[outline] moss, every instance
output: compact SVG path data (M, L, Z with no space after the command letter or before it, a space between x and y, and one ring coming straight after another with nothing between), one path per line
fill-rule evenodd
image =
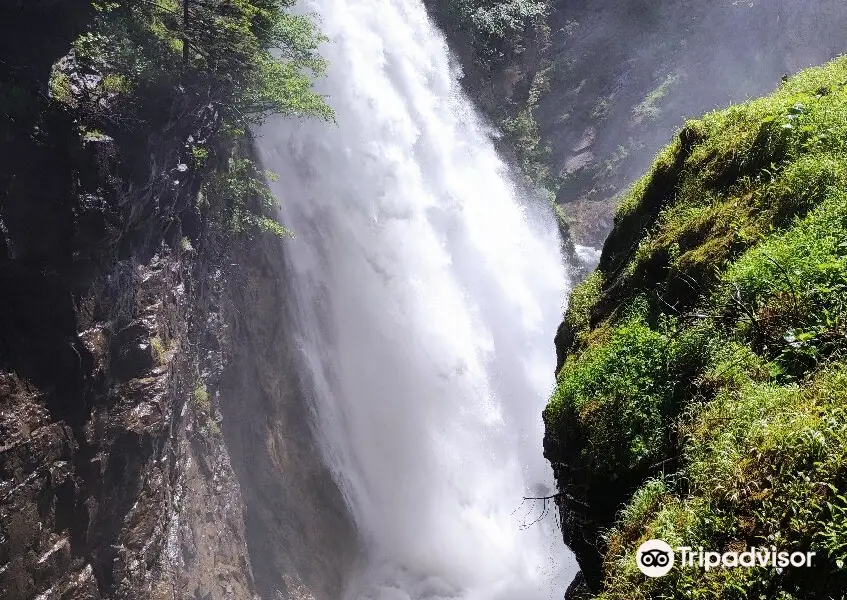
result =
M165 360L165 356L167 351L166 345L160 337L151 337L149 341L154 354L154 358L159 365L164 364Z
M49 79L49 91L51 99L62 104L71 105L73 101L71 86L71 81L68 75L54 68Z
M602 289L603 281L603 275L600 271L596 271L573 290L570 297L567 311L565 316L565 320L578 341L586 342L579 338L586 333L589 328L591 313Z
M843 418L847 389L847 365L836 363L823 370L804 387L776 385L769 383L751 385L739 393L723 393L713 400L684 431L690 442L685 446L689 492L683 496L677 486L648 481L633 497L610 536L606 590L598 597L611 599L640 597L707 598L741 598L758 597L827 598L842 591L847 580L841 567L847 560L847 531L844 495L847 423ZM779 574L767 569L741 569L705 572L697 569L675 569L666 577L645 585L643 576L633 569L633 551L642 541L657 536L673 544L722 550L772 544L798 552L816 551L817 563L810 569L788 569Z
M194 389L192 396L192 402L195 408L203 412L208 412L211 407L211 403L210 396L204 383L199 382Z
M661 110L659 107L659 103L667 94L669 90L679 79L678 75L672 73L666 77L656 88L646 95L643 101L633 108L633 118L636 123L655 120L661 116Z
M589 541L575 546L582 565L601 560L603 566L589 582L602 598L837 598L847 586L847 435L847 221L847 57L793 77L771 96L710 114L687 124L622 200L597 273L575 291L563 328L571 332L556 389L546 410L547 448L562 490L584 489L583 501L592 505L579 532L566 531L568 540L587 535ZM723 550L775 544L793 551L815 551L819 558L812 569L725 569L709 571L675 568L667 577L647 580L635 567L634 554L640 542L657 536L673 544Z
M844 139L847 135L844 125L847 99L843 84L847 72L843 59L793 78L771 97L710 114L686 124L677 138L659 154L651 170L624 196L616 215L615 226L604 248L600 268L606 275L606 289L611 301L599 301L601 307L619 301L622 292L632 297L647 289L661 295L668 304L681 308L690 308L719 283L718 275L739 255L792 222L845 186Z
M577 440L581 468L591 471L593 477L613 474L622 469L642 471L669 456L673 440L672 424L678 413L680 398L702 370L709 353L709 332L704 326L680 330L676 321L668 320L658 329L651 328L639 313L644 309L635 309L636 313L612 328L607 338L589 345L582 354L570 356L559 374L557 387L544 413L545 423L562 432L561 439L569 448Z
M126 93L131 92L131 85L127 77L123 75L114 73L111 73L104 76L101 84L104 91L111 94Z

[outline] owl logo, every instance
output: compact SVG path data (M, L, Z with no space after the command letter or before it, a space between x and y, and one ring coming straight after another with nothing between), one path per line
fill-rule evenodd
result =
M644 542L638 549L636 553L636 563L639 570L648 577L660 577L665 575L670 571L673 566L675 558L674 551L668 544L661 540L654 539Z

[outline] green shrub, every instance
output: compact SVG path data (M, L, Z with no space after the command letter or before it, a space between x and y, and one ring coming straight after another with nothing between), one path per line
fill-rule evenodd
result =
M112 94L127 93L131 91L131 88L128 79L122 75L114 73L110 73L103 77L101 84L104 91Z
M570 295L568 306L565 318L569 326L577 336L588 329L591 312L600 296L603 285L603 272L595 271L584 281L574 288Z
M150 338L150 345L153 351L155 360L159 364L163 364L165 359L165 355L167 350L165 344L160 337L156 336Z
M661 116L661 111L658 105L660 101L664 98L668 91L678 80L679 76L675 74L669 74L662 82L659 86L648 94L643 101L634 107L633 112L633 116L636 123L655 120Z
M481 34L495 38L502 38L514 33L522 33L529 23L536 22L545 17L549 9L546 2L529 0L503 0L476 6L470 14L470 18L475 30Z
M452 29L465 32L478 57L487 67L492 68L503 61L506 57L520 54L524 49L524 33L531 28L544 26L546 17L550 10L549 0L466 0L452 1L442 0L440 8L447 20L447 26Z
M278 205L277 200L266 182L276 180L276 175L269 171L260 171L251 159L234 156L229 159L226 168L220 168L214 172L207 182L200 197L206 209L221 211L218 219L224 224L227 232L237 235L251 235L261 232L267 232L280 237L294 235L274 218Z
M62 104L69 105L73 102L71 88L71 81L68 75L53 68L49 82L49 90L51 99Z

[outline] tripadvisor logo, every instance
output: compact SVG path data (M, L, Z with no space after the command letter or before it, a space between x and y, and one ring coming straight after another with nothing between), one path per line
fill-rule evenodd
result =
M767 547L753 547L741 552L730 551L726 552L705 551L702 547L696 549L682 545L675 550L663 540L653 539L642 543L636 553L636 565L641 572L649 577L660 577L666 575L676 563L676 552L680 554L679 564L684 567L700 567L707 571L716 568L757 567L775 567L779 569L787 567L810 567L816 552L795 552L779 551L775 546Z
M670 571L674 564L675 560L675 554L672 548L662 540L654 539L644 542L638 549L636 555L636 563L639 569L643 573L649 577L660 577L665 575Z

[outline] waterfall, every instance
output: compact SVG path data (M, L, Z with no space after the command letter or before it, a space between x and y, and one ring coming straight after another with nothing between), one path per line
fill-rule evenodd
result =
M297 351L312 383L316 430L325 459L345 496L363 547L361 571L349 574L348 599L403 600L409 599L518 600L560 598L576 569L551 513L539 521L541 504L522 502L522 497L553 493L552 474L542 455L542 411L551 390L555 356L552 342L569 286L553 216L544 202L521 197L489 139L490 131L460 91L458 71L445 43L418 0L306 0L298 9L316 14L329 41L322 49L331 66L318 87L337 112L337 124L281 119L267 123L260 132L260 154L266 167L280 174L274 189L282 204L281 221L297 235L286 243L291 268Z

